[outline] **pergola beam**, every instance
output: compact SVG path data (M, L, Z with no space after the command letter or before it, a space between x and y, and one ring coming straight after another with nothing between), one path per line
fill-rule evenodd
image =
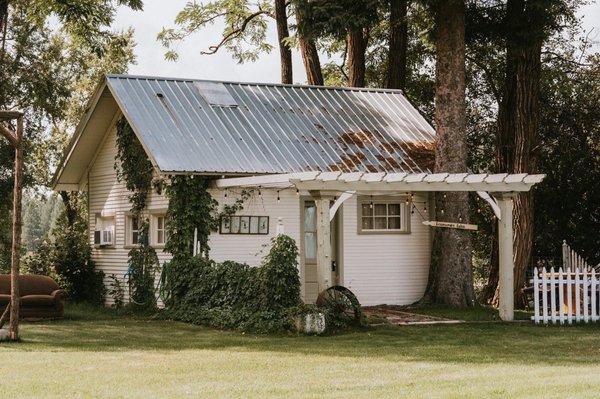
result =
M315 191L333 191L344 192L348 191L377 192L399 192L422 191L426 192L455 191L516 192L528 191L536 184L542 181L545 175L512 174L477 174L459 173L455 174L441 173L434 174L422 173L415 174L399 173L368 173L358 172L352 173L330 172L302 172L297 173L255 176L218 179L213 182L213 187L221 189L232 187L285 187L294 186L300 190Z

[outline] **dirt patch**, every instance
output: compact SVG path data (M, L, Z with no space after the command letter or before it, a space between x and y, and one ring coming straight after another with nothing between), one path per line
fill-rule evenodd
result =
M373 321L372 325L390 324L391 325L407 325L430 324L451 324L464 322L460 320L455 320L439 317L418 314L405 311L402 307L395 306L381 305L382 306L363 307L364 314Z

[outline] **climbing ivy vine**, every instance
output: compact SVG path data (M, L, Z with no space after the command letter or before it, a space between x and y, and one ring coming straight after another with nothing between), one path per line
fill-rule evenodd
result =
M146 207L147 198L153 187L153 166L148 157L144 149L127 120L123 117L117 123L117 132L116 136L117 152L115 163L115 168L119 181L124 181L127 189L132 193L129 198L132 205L132 213L139 215Z
M129 264L128 276L129 280L130 299L135 307L147 309L156 308L156 297L154 287L155 274L159 267L158 257L155 250L149 244L149 221L145 212L147 205L147 200L153 186L161 186L153 178L153 166L133 130L125 118L121 118L117 123L117 132L116 136L117 154L115 161L115 168L119 181L124 181L127 189L132 193L129 198L132 205L132 217L138 218L139 224L138 245L131 249L128 254Z
M194 176L178 175L172 176L165 192L169 202L166 226L169 233L165 249L175 257L192 257L194 234L197 228L197 240L199 244L199 254L208 259L210 250L209 241L210 232L217 231L221 217L232 215L241 210L245 201L251 196L251 190L243 190L233 204L224 205L222 211L218 210L218 202L213 198L208 190L210 185L210 179L202 176Z

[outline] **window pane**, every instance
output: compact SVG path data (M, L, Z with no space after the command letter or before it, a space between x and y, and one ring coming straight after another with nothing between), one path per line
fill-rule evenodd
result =
M138 230L138 224L139 226L138 219L139 218L132 218L131 221L132 231Z
M245 216L242 216L240 219L240 233L246 234L249 233L249 217Z
M257 217L250 217L250 233L253 234L258 234L259 220L259 218Z
M389 217L388 220L388 228L391 229L397 229L397 230L401 229L401 221L400 217Z
M164 244L164 231L162 230L158 230L157 233L157 243L160 244Z
M231 218L231 232L232 234L236 234L239 233L240 225L240 218L235 216Z
M362 220L362 229L373 229L373 219L370 217L363 217Z
M260 217L259 232L261 234L267 234L268 232L268 221L269 221L268 217Z
M223 217L221 221L221 233L226 234L230 233L230 218L228 217Z
M388 204L388 215L395 215L399 216L400 214L400 204Z
M164 223L164 217L158 217L157 220L157 225L158 229L163 229Z
M375 217L374 228L377 229L386 229L387 227L387 218L385 217Z
M316 237L316 233L310 232L306 232L305 235L305 259L315 259L316 257L317 243Z
M138 232L136 231L135 230L132 234L132 244L138 244Z
M373 209L372 204L368 203L364 203L363 205L362 203L362 215L365 216L371 216L373 213Z
M386 215L387 213L386 204L375 204L374 207L375 215Z
M308 204L310 205L306 205L305 209L304 220L304 225L305 231L310 232L315 232L316 230L316 206L312 204Z

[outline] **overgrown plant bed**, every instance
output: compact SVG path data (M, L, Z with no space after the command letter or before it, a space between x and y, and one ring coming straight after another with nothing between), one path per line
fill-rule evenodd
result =
M165 266L167 298L165 300L166 309L161 313L162 317L220 328L241 330L261 333L294 331L294 317L300 304L300 282L297 265L298 249L293 239L282 234L272 239L270 251L258 268L230 261L218 263L201 256L177 256Z

